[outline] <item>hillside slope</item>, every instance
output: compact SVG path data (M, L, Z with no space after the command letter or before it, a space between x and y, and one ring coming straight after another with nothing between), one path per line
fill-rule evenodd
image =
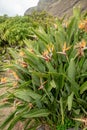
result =
M67 17L71 15L72 14L72 10L74 6L80 6L82 10L83 11L87 10L87 0L39 0L38 4L36 7L28 8L30 9L26 10L25 15L29 15L34 11L39 11L44 10L51 14L55 16L60 16L60 17L66 14Z

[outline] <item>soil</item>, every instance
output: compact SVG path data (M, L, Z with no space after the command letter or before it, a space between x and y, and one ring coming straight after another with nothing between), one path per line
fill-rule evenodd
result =
M14 106L10 107L6 107L2 109L0 109L0 125L3 123L8 116L9 115L15 110ZM12 130L23 130L23 124L20 122L18 122ZM4 94L5 94L8 89L8 88L4 86L3 88L0 88L0 96ZM1 78L2 77L8 77L13 78L11 74L10 76L10 73L6 72L5 74L1 73L0 74L0 80ZM6 102L6 98L5 100L1 99L0 100L0 106L3 105L4 102ZM3 129L6 130L7 130L8 126L5 128ZM13 91L11 89L8 91Z

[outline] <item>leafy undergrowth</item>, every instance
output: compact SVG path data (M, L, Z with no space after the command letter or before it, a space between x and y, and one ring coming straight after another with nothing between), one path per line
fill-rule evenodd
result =
M66 118L64 124L61 124L61 123L58 125L56 130L68 130L70 128L75 128L75 124L76 126L75 121L71 120L68 118Z
M53 16L50 15L44 11L43 11L39 13L38 12L34 12L32 15L28 16L22 16L8 17L7 15L1 16L0 17L0 54L4 55L9 52L7 52L7 48L9 47L17 49L17 48L24 47L24 41L22 40L27 39L35 40L36 38L36 37L32 31L31 28L34 28L35 29L39 27L40 26L42 26L46 31L48 27L49 26L53 25L54 21L54 20Z
M73 126L73 120L79 121L81 123L75 123L77 127L87 127L87 117L86 119L87 113L87 19L85 15L81 15L79 8L74 9L73 15L67 22L62 19L55 19L55 24L53 23L54 26L48 26L46 29L42 26L38 26L38 28L31 27L31 31L35 38L34 40L30 39L23 39L25 46L20 48L21 49L7 48L11 58L10 62L3 64L3 68L7 71L10 76L6 77L2 77L1 80L0 87L8 86L8 90L5 94L0 96L3 99L5 108L8 105L14 108L14 110L2 124L0 128L4 130L7 124L8 126L7 130L12 130L16 123L20 120L24 125L24 130L33 129L32 127L36 127L40 124L48 124L54 130L56 129L56 126L58 126L57 129L61 129L71 127ZM72 120L67 120L70 118ZM33 119L35 121L32 123Z

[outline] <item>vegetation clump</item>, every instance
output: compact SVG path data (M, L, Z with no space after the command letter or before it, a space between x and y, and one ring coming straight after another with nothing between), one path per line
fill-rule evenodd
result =
M44 124L51 126L52 130L58 129L63 127L66 128L72 127L74 123L77 127L82 127L77 121L83 122L84 127L87 127L87 117L86 119L87 113L87 74L87 37L86 24L87 24L84 20L86 21L86 17L84 18L80 13L80 9L75 9L72 17L66 22L62 19L55 19L55 22L50 26L45 27L41 25L35 28L32 24L31 31L32 36L36 36L35 40L25 38L23 41L26 47L21 47L20 49L8 48L10 54L12 59L9 64L4 64L4 69L8 71L13 78L8 77L1 80L0 86L3 87L5 83L9 90L3 95L1 97L5 98L6 102L4 101L5 105L8 106L14 107L14 111L9 116L2 124L0 128L4 129L8 123L9 124L7 130L12 130L16 123L20 121L24 123L24 130L36 129L37 125ZM24 29L27 29L25 23ZM77 122L72 123L74 119ZM84 28L83 24L80 22L84 22Z

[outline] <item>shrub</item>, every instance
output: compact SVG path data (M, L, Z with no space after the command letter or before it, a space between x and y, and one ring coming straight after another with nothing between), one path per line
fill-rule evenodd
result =
M14 86L10 92L10 90L6 93L7 97L7 103L14 107L15 110L1 126L2 130L9 122L8 130L11 130L14 126L19 120L25 121L25 129L30 129L30 125L33 119L37 122L36 126L39 122L44 123L49 123L55 130L55 125L61 122L63 125L66 118L67 117L71 119L75 117L84 117L87 113L86 111L87 107L87 100L86 96L87 86L87 59L86 61L87 53L86 41L87 34L85 30L78 27L80 18L80 13L78 9L78 13L75 9L74 14L72 18L68 22L67 27L61 20L57 20L56 27L49 27L46 33L42 27L36 30L32 28L32 32L38 37L38 40L33 41L29 40L25 40L26 48L22 48L21 50L8 49L13 58L12 63L4 66L13 70L11 73L15 79L11 81L9 79L8 87ZM14 105L15 102L15 107Z

